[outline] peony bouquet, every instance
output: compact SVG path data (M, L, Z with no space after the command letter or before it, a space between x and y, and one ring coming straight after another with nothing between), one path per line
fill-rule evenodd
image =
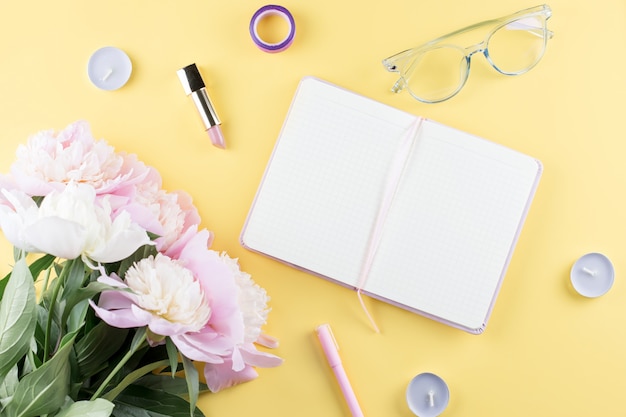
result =
M255 367L274 367L283 361L278 357L257 349L257 344L274 348L278 342L261 332L269 311L267 294L226 254L209 249L213 234L199 227L200 217L187 193L164 191L159 173L130 154L118 153L103 140L94 140L86 122L76 122L61 131L40 131L17 149L16 159L7 175L0 176L0 228L15 250L11 271L0 283L0 415L10 417L49 416L203 416L195 404L202 390L216 391L257 377Z

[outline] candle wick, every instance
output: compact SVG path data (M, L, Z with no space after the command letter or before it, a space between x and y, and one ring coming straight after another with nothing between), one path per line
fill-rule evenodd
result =
M111 75L113 72L113 71L110 67L108 70L101 79L102 81L106 81Z
M596 272L595 270L592 270L586 267L584 267L583 266L582 271L595 278Z
M434 394L435 394L433 390L430 390L428 393L429 405L430 407L434 407Z

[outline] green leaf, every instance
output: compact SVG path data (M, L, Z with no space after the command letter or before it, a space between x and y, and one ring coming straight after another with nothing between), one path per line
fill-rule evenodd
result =
M137 249L138 250L130 256L126 258L120 262L116 269L117 275L123 278L125 276L126 272L134 263L139 261L152 255L156 255L157 251L155 245L145 245Z
M4 380L0 385L0 414L1 416L1 411L4 407L11 399L19 382L18 375L18 367L16 364L7 374L4 379Z
M64 335L60 342L59 349L61 349L68 344L71 344L73 348L73 346L77 333L78 335L79 329L75 331Z
M14 261L17 261L23 257L26 256L26 252L21 249L14 246L13 249L13 253Z
M77 290L82 287L88 275L85 270L85 265L81 258L77 258L67 262L71 263L70 264L68 273L64 283L64 286L62 298L66 299Z
M78 291L82 289L85 282L89 277L89 273L85 271L85 266L82 259L78 258L72 261L71 266L64 284L63 292L61 296L62 303L60 303L62 309L60 325L69 332L76 330L83 324L88 307L87 300L83 299L73 300L74 296ZM72 303L67 301L72 297Z
M120 417L124 414L117 414L118 405L142 409L148 412L150 417L164 416L177 417L189 417L189 403L180 397L166 393L162 391L154 390L141 386L135 385L131 385L118 396L114 402L117 406L113 414ZM202 411L196 408L193 413L193 417L204 417Z
M52 321L50 329L50 333L46 337L46 327L48 322L48 318L51 313L43 303L39 303L37 306L37 323L35 331L35 338L41 353L39 355L43 360L43 356L44 346L47 340L53 340L55 341L59 339L60 335L60 330L57 324ZM53 349L53 347L49 346L48 347L49 350Z
M23 377L16 389L12 400L5 409L6 417L35 417L56 412L62 406L69 391L70 371L69 355L72 349L75 335L63 340L61 347L53 357L37 369Z
M46 254L36 260L31 264L30 269L33 277L37 277L41 272L48 269L53 263L56 258L54 255Z
M141 345L143 345L146 340L147 329L146 327L142 327L137 329L132 341L131 344L130 350L135 351L137 351Z
M53 256L48 254L34 261L29 268L34 281L42 271L48 269L52 264L56 258ZM0 282L0 300L2 300L5 289L8 282L8 279L12 273L8 273Z
M68 332L72 332L81 329L84 325L87 314L89 307L88 300L83 300L72 308L66 322L65 322ZM68 311L68 307L66 306L64 313Z
M166 339L166 349L170 363L171 373L173 379L178 366L178 351L175 345L168 336Z
M190 409L190 416L193 417L193 413L198 399L199 391L199 376L198 371L193 362L185 356L181 354L185 373L185 379L186 379L189 397Z
M103 399L97 399L93 401L81 401L73 403L71 406L63 410L54 417L106 417L110 416L114 407L114 404Z
M99 387L92 395L91 399L99 398L102 393L107 389L110 382L121 376L120 371L127 367L134 356L135 357L144 356L140 351L148 347L147 338L147 332L145 327L136 330L129 349L122 358L118 360L114 368L108 372L108 374L104 380L99 383ZM135 369L134 365L131 369Z
M26 260L23 258L16 263L10 276L6 288L6 298L0 302L0 382L14 365L29 351L31 339L35 331L37 316L37 310L36 297L31 274L26 265Z
M148 412L148 411L140 408L124 404L117 403L114 408L112 416L115 417L168 417L161 414Z
M64 323L66 322L70 313L75 306L81 302L85 300L93 298L96 295L105 290L120 290L109 285L95 281L88 284L87 286L79 288L75 290L69 295L67 297L65 308L61 321Z
M146 365L129 373L117 386L105 394L103 398L110 400L114 400L121 392L134 382L142 377L147 374L157 369L162 368L168 365L168 361L164 360L164 361L157 362Z
M79 379L84 380L94 375L101 370L107 365L108 361L123 345L129 330L112 327L104 322L100 322L75 345L75 350L79 371Z
M181 377L176 377L172 378L169 374L162 373L164 374L149 374L136 381L134 385L139 385L156 390L161 390L172 394L181 396L184 395L188 395L188 388L186 379ZM208 387L204 383L199 383L200 392L208 391Z

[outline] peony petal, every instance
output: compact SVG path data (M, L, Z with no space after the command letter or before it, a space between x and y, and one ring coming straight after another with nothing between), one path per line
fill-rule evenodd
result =
M0 174L0 189L6 189L11 190L18 189L18 187L13 177L7 174Z
M24 236L26 241L32 246L37 248L39 252L47 253L65 259L74 259L80 256L85 247L86 241L86 231L83 226L73 221L54 216L50 216L37 220L32 224L24 228Z
M31 197L18 190L1 189L2 197L0 201L0 226L6 238L16 247L29 252L38 252L37 248L26 242L23 233L25 225L31 223L37 219L38 213L38 209L36 204Z
M279 340L276 338L272 336L265 334L260 334L258 338L255 342L262 346L273 349L279 347Z
M163 253L168 256L174 259L180 259L180 254L187 244L197 233L198 224L196 224L191 226L180 236L178 240L171 244Z
M180 323L174 323L160 317L152 315L149 325L150 330L156 334L164 336L173 336L182 334L186 333L190 328Z
M144 310L135 304L132 304L130 308L132 312L133 315L139 320L147 325L151 324L150 323L153 319L153 315L149 312Z
M32 214L37 212L37 206L34 200L30 196L19 190L10 190L3 187L2 192L5 204L12 206L15 212L19 213L28 214Z
M220 363L224 361L223 356L227 356L234 345L225 338L220 336L214 332L201 332L171 336L172 340L182 354L190 359L210 363Z
M156 216L150 208L140 204L135 203L131 203L123 206L123 211L126 211L130 216L132 220L146 230L156 235L161 236L164 232L163 227L159 221L158 216Z
M135 304L133 298L133 294L129 293L125 291L103 291L100 295L98 302L98 306L103 309L110 310L126 309L130 309L133 304Z
M99 277L98 277L97 281L114 287L124 288L128 288L128 286L115 274L109 275L111 276L105 275L104 274Z
M231 356L232 363L232 367L233 371L238 372L242 371L245 367L245 363L240 350L236 345Z
M198 279L209 299L212 310L212 315L210 321L211 326L217 331L228 335L236 344L243 342L245 329L238 301L239 290L235 281L233 272L220 258L217 252L209 250L206 245L210 234L205 228L191 238L180 253L179 259L184 262L185 267L191 270Z
M144 318L136 317L131 309L120 309L111 311L98 307L94 302L90 300L89 303L99 317L108 324L114 327L121 328L131 328L142 327L148 324Z
M145 231L145 230L138 228L128 229L114 236L110 239L99 249L89 254L90 258L97 262L108 263L116 262L126 258L133 254L139 247L150 243L149 237Z
M21 169L17 169L17 167L12 167L10 171L14 176L20 188L30 195L35 196L45 196L53 191L62 191L65 186L64 184L49 182L36 177L25 175Z
M217 392L225 388L231 387L237 384L247 382L258 377L258 374L254 368L248 366L239 372L232 371L232 362L228 360L221 364L206 364L204 370L204 374L207 385L212 392Z
M185 229L193 225L197 225L201 222L201 218L196 207L193 204L192 198L189 194L182 190L178 190L171 193L177 195L177 202L181 209L185 214ZM211 238L208 243L209 247L211 244Z
M24 240L23 232L23 218L5 206L0 205L0 228L8 241L17 248L30 252L36 252L39 250Z
M264 352L258 351L251 343L250 345L246 345L240 349L243 358L246 364L254 366L262 367L267 368L279 366L283 363L283 359L275 355Z

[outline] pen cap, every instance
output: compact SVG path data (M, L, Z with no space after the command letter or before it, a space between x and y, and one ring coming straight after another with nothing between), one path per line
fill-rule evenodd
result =
M185 94L189 95L193 92L205 88L205 84L199 71L195 63L193 63L177 71L178 76L185 92Z
M331 329L328 324L324 324L317 327L316 331L321 345L330 366L333 368L341 364L341 359L338 352L338 346L335 339Z

